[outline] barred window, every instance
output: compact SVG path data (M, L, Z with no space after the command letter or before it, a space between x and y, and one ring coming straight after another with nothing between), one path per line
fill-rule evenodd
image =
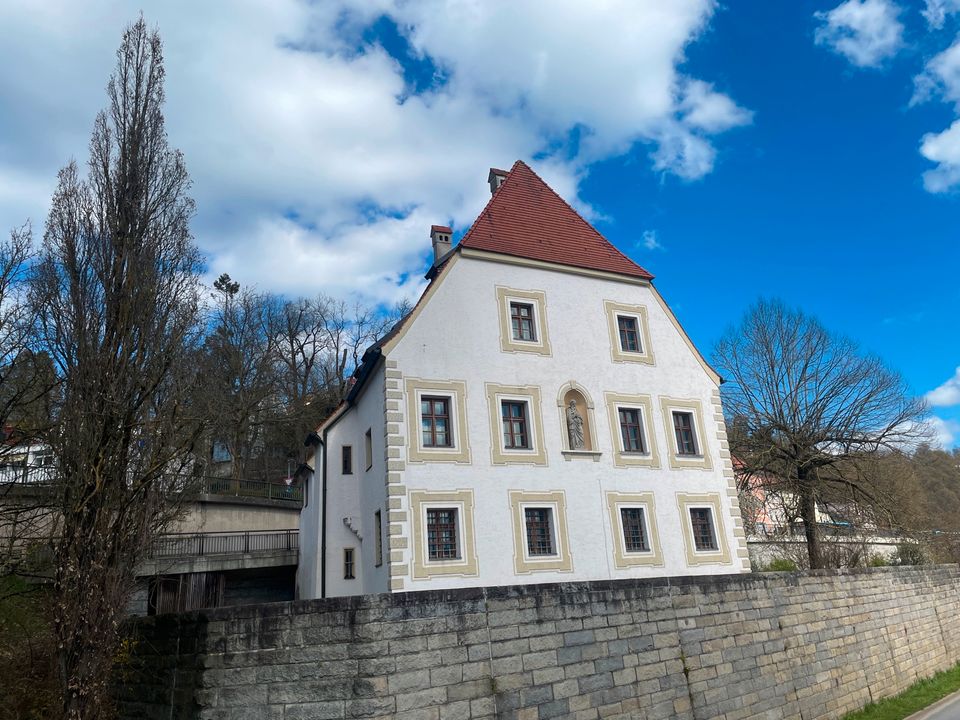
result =
M552 522L552 512L550 508L525 508L525 515L526 535L528 554L532 556L537 555L555 555Z
M699 551L713 551L718 550L718 546L713 524L712 513L709 508L692 508L689 510L695 548Z
M621 520L626 552L649 552L649 547L643 509L634 507L632 508L621 508Z
M458 513L456 508L427 508L427 536L428 556L429 560L437 560L460 559L458 541Z

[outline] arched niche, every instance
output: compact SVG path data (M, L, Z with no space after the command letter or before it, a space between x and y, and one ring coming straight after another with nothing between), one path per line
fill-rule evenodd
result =
M570 381L560 388L557 398L557 403L560 416L560 424L562 444L565 455L570 456L578 454L590 455L599 455L595 427L594 404L587 390L574 381ZM582 420L583 440L583 447L578 448L572 446L570 429L571 423L569 411L571 400L574 404L577 413Z

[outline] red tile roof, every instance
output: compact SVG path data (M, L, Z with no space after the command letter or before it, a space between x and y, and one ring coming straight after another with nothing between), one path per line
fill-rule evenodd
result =
M654 277L618 250L587 222L527 165L517 160L500 187L460 242L461 247L648 279Z
M452 232L451 228L447 226L435 225L431 225L431 233L436 232L440 232L448 234L451 234Z

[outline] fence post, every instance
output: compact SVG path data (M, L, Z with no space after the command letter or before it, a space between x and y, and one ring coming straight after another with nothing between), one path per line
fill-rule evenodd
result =
M245 531L244 534L244 552L245 554L249 554L249 531Z

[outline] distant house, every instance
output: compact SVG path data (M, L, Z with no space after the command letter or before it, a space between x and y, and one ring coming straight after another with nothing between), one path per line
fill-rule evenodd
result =
M805 525L800 510L800 497L784 487L784 481L774 474L748 474L742 471L739 463L734 458L734 467L740 489L740 506L753 562L761 566L780 558L804 561L806 557ZM915 541L888 527L881 527L867 507L851 502L817 501L815 509L821 540L831 551L829 562L836 565L851 565L862 564L875 557L894 558L901 544Z
M449 226L431 227L434 261L427 275L430 284L411 313L365 354L346 401L317 429L314 468L302 509L298 592L304 598L419 589L750 571L720 402L719 378L698 352L652 284L652 275L617 250L521 161L509 171L490 170L491 201L455 247Z

